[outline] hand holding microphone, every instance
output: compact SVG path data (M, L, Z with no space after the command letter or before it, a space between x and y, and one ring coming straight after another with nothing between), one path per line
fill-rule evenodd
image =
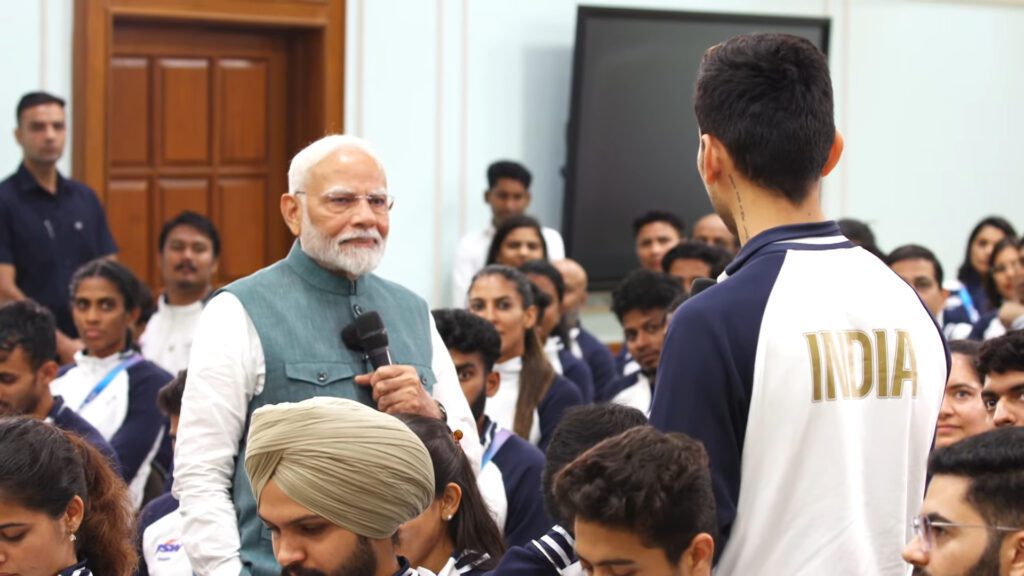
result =
M371 387L372 396L379 410L388 414L411 413L439 419L443 416L438 405L426 390L415 367L407 365L393 365L389 351L387 331L379 314L372 310L361 315L342 331L342 340L348 348L365 353L374 369L372 373L355 376L356 385Z

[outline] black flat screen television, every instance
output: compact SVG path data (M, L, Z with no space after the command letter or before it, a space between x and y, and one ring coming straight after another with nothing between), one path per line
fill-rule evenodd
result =
M587 269L593 290L610 289L637 265L630 223L642 213L655 209L672 211L683 219L690 230L697 219L712 209L696 169L698 134L693 108L694 83L701 58L706 48L740 34L756 32L783 32L807 37L827 54L830 22L826 19L603 8L581 6L578 10L563 205L563 228L568 254Z

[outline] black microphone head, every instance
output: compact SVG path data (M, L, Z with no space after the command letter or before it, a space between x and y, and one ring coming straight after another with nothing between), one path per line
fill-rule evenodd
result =
M375 311L369 311L356 318L354 322L355 331L364 350L369 351L388 347L388 337L386 328L379 314Z
M693 282L691 286L691 292L690 296L692 297L709 288L717 283L716 279L706 278L696 278Z
M354 322L344 328L341 333L341 338L344 345L349 349L360 352L364 351L362 342L360 341L355 324Z

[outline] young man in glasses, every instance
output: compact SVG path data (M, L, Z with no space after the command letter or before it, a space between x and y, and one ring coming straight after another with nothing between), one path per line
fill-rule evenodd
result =
M674 300L682 294L682 287L678 281L664 273L641 269L631 273L621 282L612 295L612 309L623 328L625 347L630 355L640 365L640 370L618 379L605 390L599 401L607 401L633 407L647 414L650 408L656 371L660 361L668 324L667 319L668 309Z
M914 566L913 574L936 576L1024 576L1024 480L1024 428L1006 427L968 438L934 453L928 469L933 476L919 515L913 522L915 536L903 551L903 558Z

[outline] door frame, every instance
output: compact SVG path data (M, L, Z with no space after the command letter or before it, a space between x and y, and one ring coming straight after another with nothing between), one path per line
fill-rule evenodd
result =
M74 176L94 189L102 202L106 201L108 152L107 124L110 111L110 64L115 26L120 22L181 24L190 23L238 28L250 31L271 30L289 33L287 120L288 127L287 148L292 151L326 133L342 131L344 114L345 0L164 0L75 0L73 40L73 135L72 168Z

